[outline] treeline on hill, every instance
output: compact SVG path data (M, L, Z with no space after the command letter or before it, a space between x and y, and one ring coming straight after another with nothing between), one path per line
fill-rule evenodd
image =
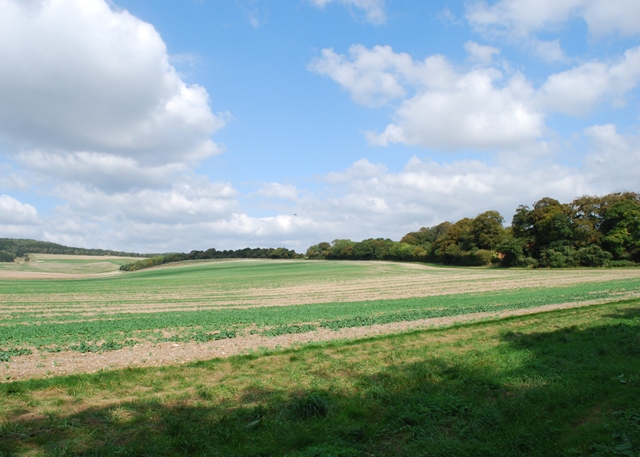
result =
M640 261L640 193L626 192L609 194L604 196L583 196L565 204L551 198L544 198L534 203L532 207L521 205L516 211L510 227L503 227L504 218L496 211L486 211L472 219L464 218L454 223L446 222L406 234L399 242L380 238L356 242L346 239L340 239L311 246L307 251L307 258L314 259L391 260L435 262L444 264L473 266L489 265L541 267L604 266L631 266Z
M0 262L12 262L18 257L23 257L31 253L50 254L85 255L98 256L115 256L142 257L142 254L100 249L92 249L69 247L50 242L32 240L30 239L22 239L0 238Z
M189 260L210 259L249 258L291 259L299 258L301 256L294 251L284 248L250 248L246 248L237 250L225 250L219 251L214 248L203 251L194 250L189 253L172 253L156 256L120 266L120 270L125 271L135 271L154 266L170 263Z

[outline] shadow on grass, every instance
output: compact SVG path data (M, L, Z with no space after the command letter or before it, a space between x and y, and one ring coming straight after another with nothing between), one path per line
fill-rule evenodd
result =
M426 346L414 350L410 364L399 360L372 374L337 365L334 372L347 377L352 389L342 389L325 375L314 390L245 389L235 396L241 400L220 402L213 386L198 386L190 396L168 401L133 401L103 408L95 407L70 416L61 412L50 416L3 423L0 427L0 456L41 452L46 455L101 455L340 456L411 456L422 455L445 456L638 455L640 448L640 328L637 308L610 316L586 329L567 327L548 332L526 333L507 332L490 343L479 342L475 348L450 347L435 351ZM28 387L17 383L1 386L1 396L22 395ZM291 362L311 371L303 357L293 356ZM420 340L420 334L396 337L401 342ZM102 377L110 382L117 382L119 372ZM298 353L309 354L323 349L302 349ZM217 362L199 363L204 369Z

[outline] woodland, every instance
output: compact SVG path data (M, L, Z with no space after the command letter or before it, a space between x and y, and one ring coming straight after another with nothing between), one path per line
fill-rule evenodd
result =
M640 262L640 194L632 192L606 194L602 196L581 196L566 204L545 196L531 206L519 205L509 226L505 228L503 215L496 211L486 211L473 218L463 218L454 223L444 222L432 227L423 227L416 231L408 233L398 242L383 238L371 239L355 242L348 239L340 239L311 246L306 254L309 259L389 260L429 262L451 265L477 266L493 264L508 267L575 267L632 266Z

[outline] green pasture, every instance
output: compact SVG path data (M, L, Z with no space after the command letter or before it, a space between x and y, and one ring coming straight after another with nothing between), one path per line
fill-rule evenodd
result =
M559 456L636 456L640 454L640 300L632 300L376 338L360 341L310 345L296 349L257 352L253 354L176 366L150 367L0 384L0 456L114 456L118 455L347 457L356 456Z

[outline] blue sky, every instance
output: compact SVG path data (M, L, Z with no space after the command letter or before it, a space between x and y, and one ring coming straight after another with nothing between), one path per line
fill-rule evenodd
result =
M0 236L42 239L70 245L148 252L254 246L284 246L304 251L309 245L338 238L400 237L406 232L494 209L500 211L508 224L516 207L549 196L566 202L579 195L640 190L639 102L640 62L640 4L635 0L501 0L495 1L339 0L0 0Z

